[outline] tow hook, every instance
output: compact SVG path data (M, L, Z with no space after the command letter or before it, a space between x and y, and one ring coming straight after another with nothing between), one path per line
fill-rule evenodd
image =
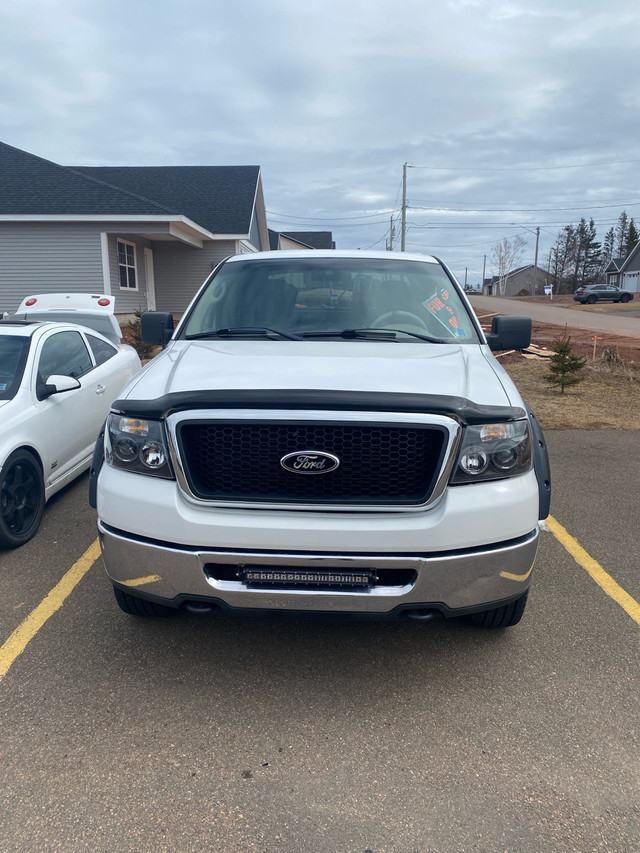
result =
M432 620L439 617L440 613L438 611L431 609L426 609L424 610L413 610L407 611L406 616L411 620L424 622Z

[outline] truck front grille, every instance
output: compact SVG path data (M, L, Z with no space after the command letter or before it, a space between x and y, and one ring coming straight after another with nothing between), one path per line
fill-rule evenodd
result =
M419 505L428 502L441 470L448 441L448 431L443 425L390 425L359 422L257 421L203 420L182 420L177 428L176 435L182 466L190 491L198 499L212 501L307 505L374 505L378 506ZM333 471L304 475L286 470L280 460L288 454L306 451L334 454L341 462Z

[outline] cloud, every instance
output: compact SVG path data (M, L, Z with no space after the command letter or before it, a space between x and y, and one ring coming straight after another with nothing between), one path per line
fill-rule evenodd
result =
M261 164L268 209L297 219L273 217L272 227L332 229L339 247L384 246L390 209L400 210L402 165L407 161L411 229L407 236L413 248L438 251L460 273L467 267L480 276L483 257L501 237L544 223L541 257L561 224L594 214L604 230L624 207L605 209L606 199L623 200L630 216L640 208L637 186L638 164L573 168L577 165L637 159L639 89L636 70L640 13L632 0L613 0L605 11L597 0L586 0L578 7L566 0L542 0L533 6L523 0L456 0L435 4L406 0L393 4L373 4L368 0L271 0L241 0L234 4L212 4L203 0L99 3L95 0L26 0L0 10L0 119L7 142L58 162L73 164Z

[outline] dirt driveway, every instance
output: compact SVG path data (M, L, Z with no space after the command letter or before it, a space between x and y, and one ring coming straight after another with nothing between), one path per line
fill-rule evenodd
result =
M595 351L597 360L606 349L622 361L640 362L640 318L632 317L632 311L626 311L622 316L614 313L617 305L606 306L606 311L594 311L591 305L587 311L575 307L571 297L560 297L556 303L553 323L535 319L539 307L550 308L548 303L541 305L544 300L515 300L492 297L472 297L471 302L484 328L489 331L494 314L525 314L533 318L532 343L539 347L549 349L552 343L565 332L565 326L562 322L566 315L566 326L576 353L591 360ZM597 325L610 326L613 330L618 325L624 329L624 333L603 329L593 329ZM640 314L640 301L627 305L636 307ZM573 325L578 322L585 325L579 327ZM637 331L634 337L634 327L637 322Z

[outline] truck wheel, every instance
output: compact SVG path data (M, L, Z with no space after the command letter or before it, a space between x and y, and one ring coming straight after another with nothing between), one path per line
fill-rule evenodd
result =
M41 468L35 456L27 450L17 450L7 458L0 474L0 548L17 548L30 540L38 530L45 506L45 494Z
M130 615L148 617L166 617L175 614L176 611L172 608L162 605L128 594L118 587L114 586L113 588L116 601L122 611Z
M528 590L522 596L511 603L505 606L486 611L476 613L471 615L471 624L477 627L488 628L504 628L514 626L520 622L525 609L528 596Z

